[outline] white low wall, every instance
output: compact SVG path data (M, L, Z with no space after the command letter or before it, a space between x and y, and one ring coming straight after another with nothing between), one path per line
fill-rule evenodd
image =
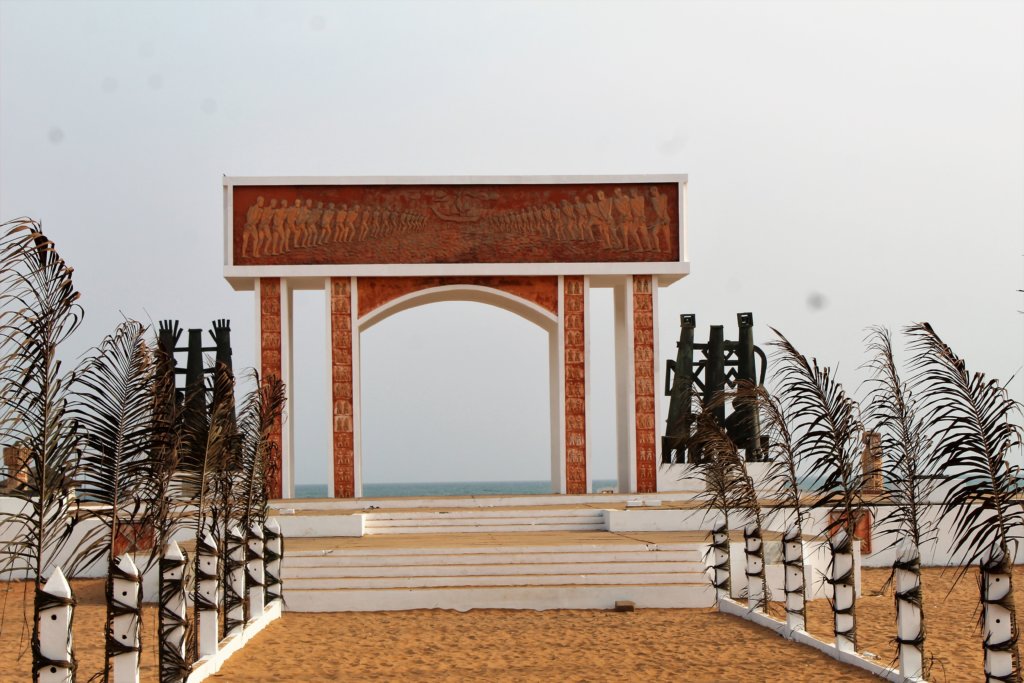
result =
M681 530L692 531L710 528L710 516L703 510L657 509L628 509L622 510L605 510L605 526L608 531L615 532L679 531Z
M360 537L364 535L365 529L364 515L359 513L349 514L335 514L305 515L287 514L284 508L272 516L279 524L285 538L316 537Z

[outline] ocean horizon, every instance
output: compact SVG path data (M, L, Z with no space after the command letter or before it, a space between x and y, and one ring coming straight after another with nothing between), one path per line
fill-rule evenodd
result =
M367 482L363 484L363 497L412 497L523 494L551 494L551 484L549 480L469 482L417 482L395 483ZM296 498L327 498L327 484L295 484L295 494ZM593 479L593 490L616 489L617 479Z

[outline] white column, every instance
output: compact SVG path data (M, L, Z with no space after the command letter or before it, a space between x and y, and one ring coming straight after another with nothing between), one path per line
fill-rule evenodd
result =
M761 532L756 524L751 523L744 526L745 561L747 584L748 608L764 612L764 602L765 598L763 588L762 578L764 570L763 561L760 556L762 544Z
M553 458L551 465L551 472L553 493L567 493L566 474L566 441L565 404L566 400L565 389L565 324L564 277L558 275L558 320L554 352L557 370L557 395L556 408L558 413L557 418L557 456Z
M855 643L849 634L854 632L855 624L854 614L840 613L853 608L855 600L855 578L854 555L852 551L852 541L848 539L845 530L839 529L829 541L832 551L832 576L834 623L834 630L837 650L848 652L855 652Z
M1013 649L998 648L1012 639L1012 621L1010 611L1005 607L995 603L1005 598L1010 592L1012 585L1011 577L1001 551L993 548L987 561L983 560L981 568L981 580L983 619L983 641L986 645L985 650L984 668L987 675L997 680L1010 680L1013 673Z
M134 649L112 656L113 683L139 683L139 639L140 617L138 612L140 605L140 578L138 568L127 553L114 560L123 576L115 575L112 582L113 598L120 607L137 611L116 616L112 619L112 636L117 642Z
M332 290L330 277L324 277L323 282L326 341L325 347L326 351L324 371L328 380L326 387L326 396L322 399L332 408L328 413L327 447L326 451L329 463L328 470L330 474L327 479L327 497L332 499L335 495L334 476L334 456L335 452L334 441L335 430L334 426L333 365L333 335L332 312Z
M159 616L160 622L160 651L161 681L173 680L177 683L182 683L188 675L184 667L177 678L171 678L170 672L164 671L164 652L170 652L172 658L185 664L185 626L186 622L185 567L185 556L176 542L172 540L168 543L160 564L160 586L159 590L160 608Z
M283 589L281 578L281 574L283 555L283 542L279 523L273 518L269 518L264 527L265 545L264 544L265 563L266 600L268 603L282 597Z
M711 537L712 542L709 557L711 563L712 579L716 592L716 599L720 600L730 597L730 556L729 549L730 545L728 529L723 521L717 523L712 532Z
M913 595L919 595L921 583L919 569L920 565L918 549L911 543L903 543L898 551L899 563L894 573L897 611L897 630L900 673L905 679L923 678L923 659L921 646L913 643L922 636L921 607L907 598Z
M244 614L245 588L245 554L246 542L237 525L232 525L228 531L227 546L227 558L230 564L226 573L225 579L234 597L232 604L225 606L225 621L233 626L227 629L226 635L240 632L245 622Z
M633 342L633 285L631 276L625 276L613 287L615 334L616 413L618 492L623 493L635 492L637 487L636 453L635 392Z
M294 460L293 408L295 397L293 389L293 294L291 284L287 278L281 277L280 282L281 310L281 351L282 377L286 390L286 400L282 413L282 449L281 458L282 498L291 498L295 497Z
M73 609L72 602L72 591L60 568L56 568L50 578L39 591L51 597L54 606L40 610L38 626L40 641L40 654L49 663L36 662L32 665L38 667L38 678L41 683L71 683L74 679L71 663L73 648L71 626Z
M351 277L351 311L352 349L352 384L353 454L354 484L354 495L357 499L362 496L361 423L361 370L360 347L361 334L359 326L359 318L358 314L359 306L358 277Z
M590 280L589 276L583 276L584 305L584 357L585 411L585 456L587 483L587 493L593 493L594 471L592 461L591 414L592 416L590 358L591 338Z
M803 542L798 528L794 525L787 528L783 537L784 569L784 586L787 615L786 617L787 625L791 630L805 631L805 582L803 556Z
M262 528L257 524L253 524L249 529L248 550L249 559L247 565L248 578L247 582L250 620L256 620L264 615L264 585L265 581L264 558L264 536Z
M218 578L218 549L209 532L205 532L196 550L198 556L197 571L198 645L198 658L214 655L218 652L219 636L219 626L218 609L219 601Z

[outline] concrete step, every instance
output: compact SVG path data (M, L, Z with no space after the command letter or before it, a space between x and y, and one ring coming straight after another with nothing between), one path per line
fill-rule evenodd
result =
M437 511L408 511L370 512L364 513L367 521L396 520L462 519L475 519L496 517L501 518L591 517L597 519L604 518L604 510L588 508L498 509L486 509Z
M288 558L299 557L320 557L330 555L353 557L364 556L490 554L509 554L534 555L549 553L593 553L616 552L657 553L669 551L685 551L702 553L705 544L690 542L672 542L646 543L642 541L615 543L571 543L544 545L486 545L402 547L369 548L371 547L333 548L329 546L330 538L321 539L327 547L323 549L300 550L290 547L285 538L285 552Z
M509 517L497 515L481 516L471 516L451 518L443 516L428 518L417 518L407 519L401 518L381 519L367 515L364 520L364 528L427 527L465 527L488 526L520 526L562 524L576 524L595 525L603 527L604 521L603 515L573 516L551 516Z
M604 523L578 523L574 522L564 523L555 522L543 524L502 524L440 525L418 524L414 526L365 526L365 535L399 534L450 533L454 532L465 533L490 533L530 531L604 531Z
M702 564L702 552L696 549L651 551L642 548L625 551L606 551L527 553L518 552L500 553L482 553L475 549L469 549L464 553L453 552L453 549L445 549L449 552L441 555L424 553L389 555L358 555L341 550L324 553L296 555L286 551L285 567L358 567L413 566L439 564L447 566L464 564L469 565L485 564L556 563L616 562L645 563L676 562Z
M288 579L288 585L292 590L315 589L407 588L467 587L474 586L605 585L646 585L680 583L702 584L709 581L704 572L689 573L611 574L606 573L589 575L572 573L560 574L469 575L465 576L427 576L294 578ZM529 565L523 565L523 571L529 571Z
M704 570L704 565L696 562L590 562L551 563L461 564L425 564L382 566L348 566L340 565L294 566L290 563L285 563L283 573L285 580L298 579L373 577L442 577L540 575L575 575L631 574L637 576L653 574L684 574L699 573Z
M707 608L714 604L716 594L706 579L703 583L666 583L655 585L579 585L496 587L457 587L410 589L300 589L290 586L285 589L285 610L301 612L379 611L422 609L452 609L462 611L473 609L612 609L617 600L631 600L640 608Z

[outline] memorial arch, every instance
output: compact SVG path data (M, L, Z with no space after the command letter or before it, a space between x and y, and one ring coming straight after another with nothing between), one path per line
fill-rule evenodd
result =
M323 371L330 374L332 479L328 489L334 497L361 497L360 382L359 367L361 332L403 310L442 301L475 301L503 308L541 327L548 333L552 490L576 495L589 492L589 291L595 287L612 287L615 301L617 463L620 491L655 492L660 458L658 382L657 291L689 273L685 250L685 176L594 177L350 178L225 178L225 277L235 289L255 292L257 357L262 376L281 376L291 392L293 341L292 292L303 289L325 290L329 343ZM282 424L273 433L282 458L276 495L290 498L294 493L294 441L289 401Z

